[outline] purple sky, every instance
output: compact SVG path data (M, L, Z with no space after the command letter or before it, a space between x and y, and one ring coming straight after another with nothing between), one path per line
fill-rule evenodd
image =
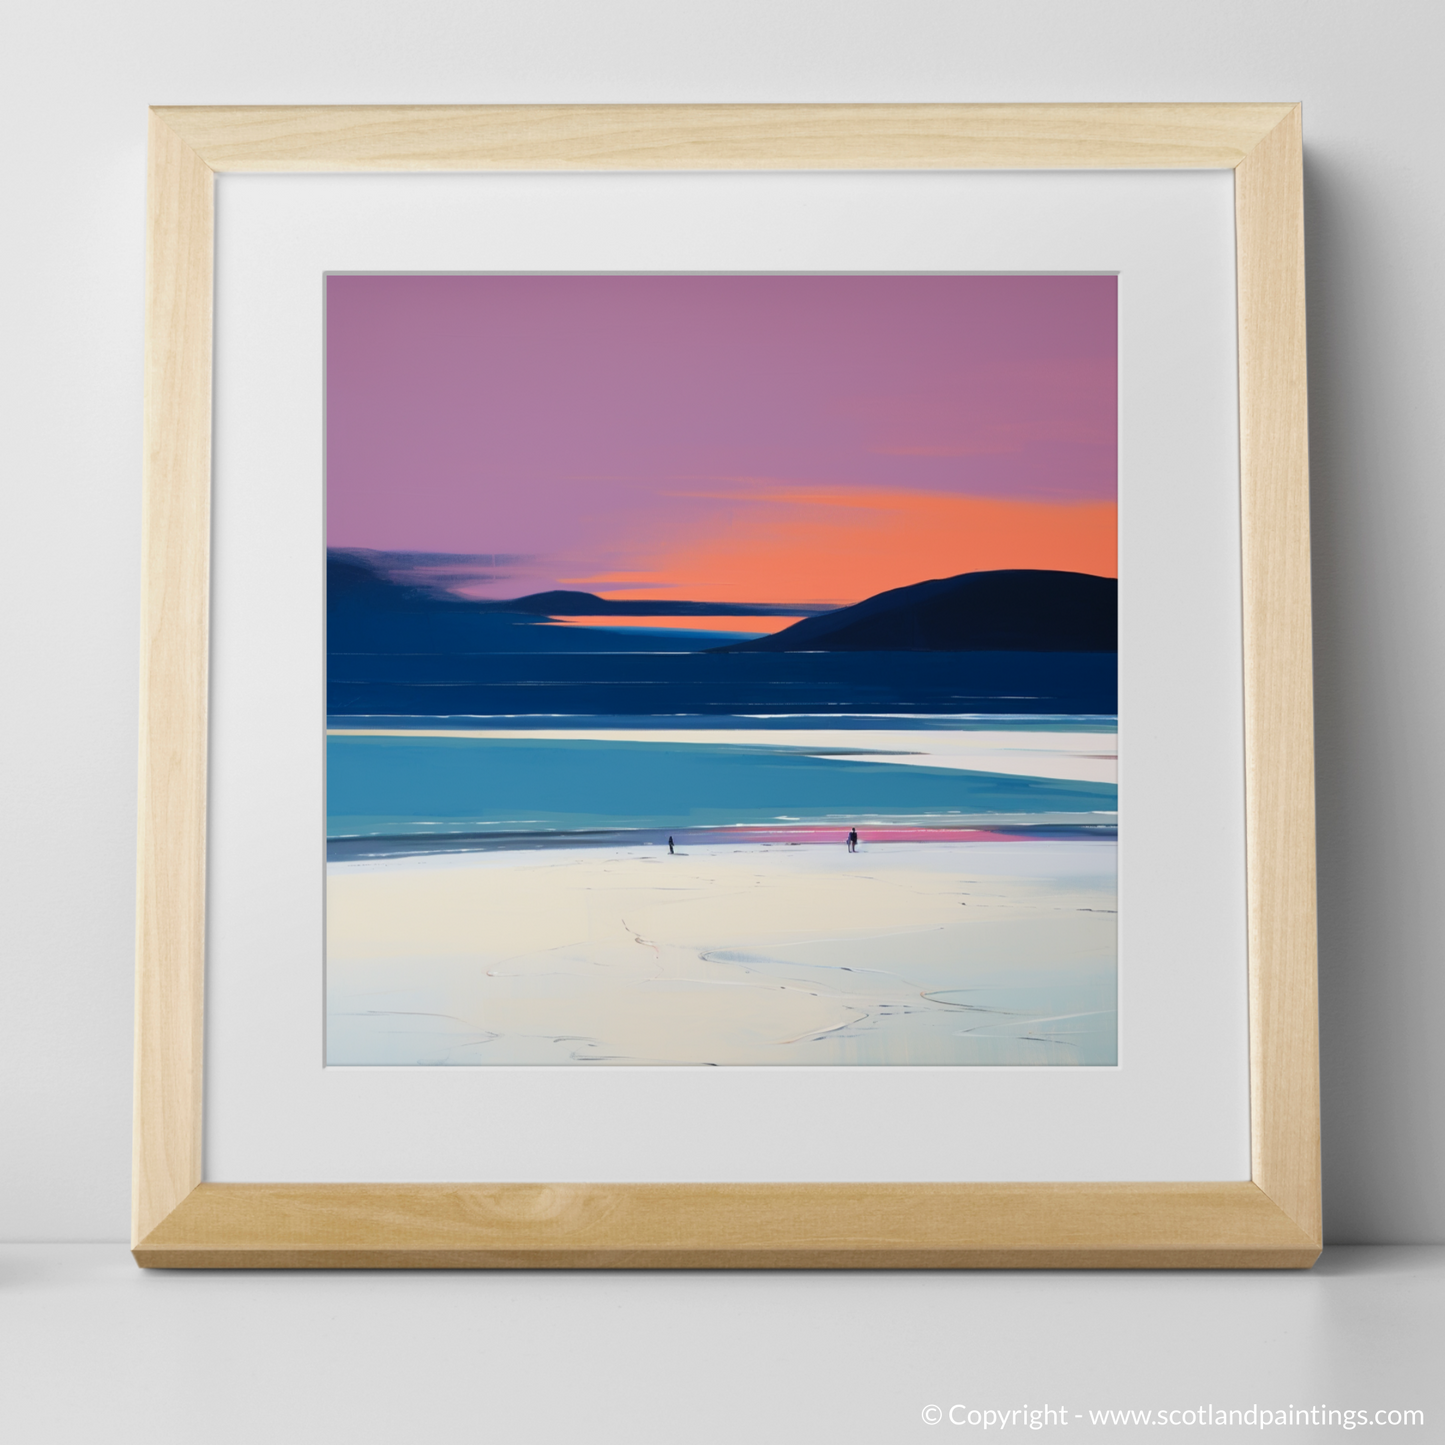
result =
M499 597L559 584L687 596L687 581L668 572L668 557L694 556L700 540L747 534L770 497L786 509L884 506L883 493L912 498L922 527L946 498L985 498L1041 504L1112 503L1115 494L1116 284L1113 276L333 276L328 279L328 539L332 546L511 557L467 590ZM877 589L860 577L857 596Z

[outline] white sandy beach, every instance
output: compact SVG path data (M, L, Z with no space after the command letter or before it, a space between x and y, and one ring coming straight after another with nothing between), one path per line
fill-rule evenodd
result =
M1115 845L1104 841L889 843L850 855L840 846L741 843L685 848L675 858L656 848L556 848L333 864L328 868L328 1061L333 1064L949 1064L1094 1064L1114 1062Z

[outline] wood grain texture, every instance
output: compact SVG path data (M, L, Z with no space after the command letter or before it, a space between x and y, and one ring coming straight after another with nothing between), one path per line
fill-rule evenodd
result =
M168 108L152 112L148 231L145 528L136 1052L135 1257L146 1267L1305 1267L1318 1256L1320 1237L1303 295L1299 109L1282 105ZM767 169L1237 167L1253 1184L554 1185L200 1185L201 1161L212 170Z
M149 141L146 317L135 1060L135 1125L133 1139L133 1229L141 1239L188 1195L201 1178L205 853L213 177L193 151L152 114Z
M1321 1238L1315 905L1315 834L1301 117L1296 106L1236 169L1236 220L1238 276L1247 829L1250 981L1252 1178L1313 1238Z
M1056 168L1232 168L1290 109L1286 104L1068 104L1064 105L728 105L272 107L179 107L160 110L167 123L216 171L594 170Z
M309 1185L204 1184L135 1251L142 1265L167 1267L830 1268L1071 1267L1305 1267L1320 1249L1254 1184L1219 1184L1079 1184Z

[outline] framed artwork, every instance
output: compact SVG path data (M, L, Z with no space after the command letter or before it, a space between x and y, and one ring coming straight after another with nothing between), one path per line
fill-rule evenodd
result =
M1320 1251L1299 109L1291 105L165 108L152 111L148 271L146 524L134 1254L143 1266L1308 1266ZM1192 1181L1048 1154L1017 1177L980 1155L972 1174L895 1149L897 1178L813 1162L797 1180L698 1153L676 1179L618 1158L578 1178L435 1153L435 1179L363 1152L354 1180L319 1158L310 1177L204 1179L202 1052L227 1026L205 1012L207 796L227 796L207 771L214 173L611 173L993 173L1233 171L1228 290L1199 278L1202 348L1228 364L1202 423L1229 462L1229 545L1214 630L1233 635L1242 694L1197 671L1219 698L1173 738L1237 794L1239 880L1176 895L1218 905L1217 995L1238 909L1240 1125L1247 1087L1249 1179L1218 1163ZM1120 980L1157 972L1169 932L1199 929L1141 867L1121 893L1118 846L1168 850L1183 873L1201 848L1228 856L1209 806L1158 822L1185 794L1153 787L1171 665L1120 645L1120 594L1153 607L1137 538L1120 555L1120 457L1141 407L1120 410L1120 383L1144 364L1139 295L1120 311L1129 270L1001 265L699 265L681 244L676 265L322 266L324 430L326 708L314 738L324 749L325 863L307 877L326 931L305 969L325 989L312 1074L365 1077L404 1118L406 1089L505 1078L509 1107L547 1133L546 1091L641 1077L654 1100L718 1079L811 1079L859 1090L907 1075L924 1108L957 1109L957 1079L1024 1080L1086 1110L1090 1081L1126 1076L1169 1099L1167 1051L1140 1063L1160 1020ZM1212 1082L1179 1063L1177 1120L1187 1133ZM1119 724L1141 781L1119 805ZM236 954L223 904L208 947L221 960ZM1238 716L1239 753L1209 738Z
M1098 1065L1115 1063L1116 277L1084 275L574 275L334 275L327 278L328 765L327 1056L328 1065Z

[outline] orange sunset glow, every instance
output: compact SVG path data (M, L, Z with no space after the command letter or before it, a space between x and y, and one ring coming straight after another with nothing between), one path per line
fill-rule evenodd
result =
M719 631L756 634L772 634L802 619L801 615L783 616L636 616L632 615L612 616L589 615L585 616L554 616L549 620L559 623L608 629L632 627L636 628L695 631Z
M1117 576L1117 510L1114 502L1037 502L933 493L880 491L796 492L747 497L718 515L707 535L638 543L635 570L571 578L564 584L622 599L686 598L720 602L788 602L844 606L892 588L973 571L1025 568ZM773 631L772 619L749 619L748 631Z

